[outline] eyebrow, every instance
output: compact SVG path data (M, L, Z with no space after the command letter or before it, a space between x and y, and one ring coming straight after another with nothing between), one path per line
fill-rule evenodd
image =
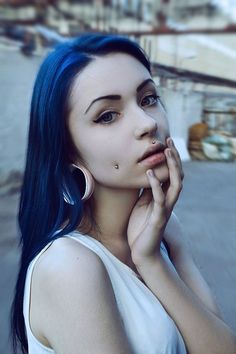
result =
M97 101L106 99L113 100L119 100L123 97L120 95L107 95L96 98L92 101L84 113L85 114L86 114L92 105ZM136 92L139 93L144 86L145 86L150 82L154 84L155 86L155 82L151 79L149 78L145 80L137 87Z

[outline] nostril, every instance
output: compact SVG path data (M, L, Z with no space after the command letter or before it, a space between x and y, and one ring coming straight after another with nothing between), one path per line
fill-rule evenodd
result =
M158 139L157 136L157 130L153 131L154 130L148 130L144 132L139 136L142 138L146 136L149 136L147 137L151 138L151 143L154 144L155 144Z

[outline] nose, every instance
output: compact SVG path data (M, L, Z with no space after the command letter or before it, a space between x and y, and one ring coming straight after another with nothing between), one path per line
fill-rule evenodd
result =
M147 114L146 112L141 109L140 109L138 113L136 110L135 118L136 126L135 131L135 135L136 139L141 139L146 136L155 137L157 134L158 127L156 119Z

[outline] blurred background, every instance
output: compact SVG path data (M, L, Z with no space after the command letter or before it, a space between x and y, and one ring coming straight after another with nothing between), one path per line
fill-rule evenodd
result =
M0 220L1 224L0 247L0 354L12 354L8 340L9 330L9 312L19 262L17 212L25 158L29 117L29 108L34 80L41 61L55 44L85 32L96 32L121 34L132 38L140 44L150 57L154 79L159 88L168 113L171 133L181 155L185 172L184 188L176 207L176 212L183 225L184 236L195 261L208 283L218 304L225 322L236 332L236 220L236 86L236 0L92 0L88 1L34 0L0 0L0 199Z

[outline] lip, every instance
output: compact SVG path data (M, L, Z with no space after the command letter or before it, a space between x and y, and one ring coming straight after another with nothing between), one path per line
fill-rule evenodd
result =
M140 164L144 165L150 168L152 168L165 162L166 162L166 157L164 153L165 152L160 152L153 154L147 157L141 161L140 160Z
M142 156L138 159L138 163L143 162L149 158L150 158L154 155L161 155L159 156L163 158L162 154L163 155L165 156L163 152L165 150L166 146L164 144L160 143L159 143L154 146L153 145L147 148Z

